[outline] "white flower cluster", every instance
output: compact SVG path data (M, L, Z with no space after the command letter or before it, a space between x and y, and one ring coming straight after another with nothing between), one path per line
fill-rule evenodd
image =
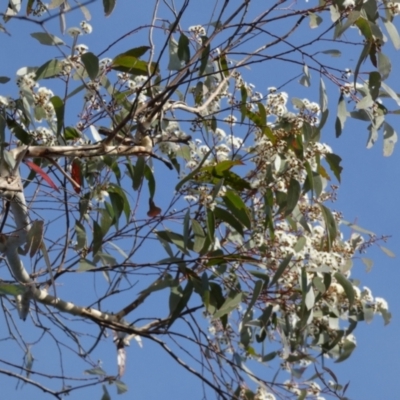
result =
M191 26L188 28L189 32L193 33L196 36L204 36L206 35L206 31L204 27L200 25L194 25L196 26Z

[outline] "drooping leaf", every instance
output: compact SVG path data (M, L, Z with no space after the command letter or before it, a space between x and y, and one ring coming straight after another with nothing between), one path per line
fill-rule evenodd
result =
M98 76L99 72L99 59L91 52L87 52L83 54L82 53L81 60L85 67L88 74L89 78L93 80Z
M193 235L194 233L194 240L193 251L197 252L199 253L203 248L204 244L206 240L206 235L200 223L194 219L191 220Z
M103 238L103 233L101 227L98 223L97 221L93 221L93 237L92 252L94 257L102 248Z
M227 207L238 220L245 226L249 229L251 228L250 214L248 209L242 199L232 190L228 190L223 197L223 200Z
M301 188L300 184L296 179L292 178L290 181L289 187L287 191L287 194L286 207L284 215L286 216L290 215L298 203L300 196L301 192Z
M37 252L40 249L42 242L44 231L44 221L42 220L37 220L32 223L30 230L29 230L27 235L26 252L27 254L29 251L29 256L32 258Z
M114 9L116 4L116 0L103 0L103 4L104 12L106 17L110 15Z
M396 50L399 50L400 48L400 37L398 32L394 24L390 21L384 18L382 18L384 24L391 40Z
M337 116L335 125L336 137L340 136L344 127L344 124L347 118L346 102L345 101L343 94L341 94L339 99Z
M338 231L337 230L337 225L335 220L330 210L322 204L319 204L321 211L321 213L324 219L327 232L327 240L328 250L331 250L333 241L336 239Z
M208 41L208 40L207 36L202 36L201 38L203 46L202 54L200 59L200 63L199 76L202 76L204 73L206 69L208 63L210 51L210 46L209 42L206 46L206 44Z
M334 275L334 276L337 281L343 288L346 294L347 298L349 302L349 308L350 306L351 308L354 303L355 297L355 292L352 284L345 276L338 272L337 271Z
M177 52L179 59L185 63L186 64L188 63L190 59L190 55L189 40L185 34L181 33L178 44L178 52Z
M86 232L84 226L78 221L76 221L75 224L76 240L76 244L75 248L76 250L80 250L86 247Z
M325 158L330 167L331 171L333 172L337 180L340 182L341 174L343 167L340 166L341 161L342 161L341 157L340 157L335 154L331 153L326 153Z
M386 80L389 77L392 67L390 59L386 55L381 52L378 52L378 68L380 75L381 73L382 80Z
M63 127L64 121L64 108L65 110L64 104L61 98L57 96L53 96L50 100L50 101L53 105L55 112L57 120L57 135L60 135Z
M215 217L223 221L228 224L240 234L243 236L244 235L243 228L242 224L229 212L224 209L219 207L215 207L214 212Z

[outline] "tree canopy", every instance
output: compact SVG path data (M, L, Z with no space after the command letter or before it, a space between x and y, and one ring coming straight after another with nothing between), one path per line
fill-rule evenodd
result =
M191 0L151 2L148 21L138 14L139 2L53 0L47 5L38 0L11 0L3 12L2 37L27 52L26 64L17 66L16 80L0 71L0 81L13 94L0 90L0 194L4 203L0 216L0 250L4 256L0 284L1 321L8 337L0 345L14 349L14 358L0 356L0 373L58 399L96 385L99 399L111 399L113 385L119 395L141 383L123 380L131 362L129 343L142 353L152 343L174 360L178 369L202 382L197 398L242 399L346 399L347 382L340 382L335 373L336 364L349 358L356 346L357 323L371 321L378 313L387 325L391 318L387 302L361 286L351 267L356 256L370 269L373 261L363 255L370 246L379 246L389 257L393 255L384 244L387 239L350 222L334 207L342 171L341 157L324 141L324 131L333 130L338 137L346 133L346 121L355 119L368 138L369 148L382 136L384 156L391 156L398 137L390 119L399 113L400 98L390 83L391 61L384 51L388 45L400 48L395 18L400 12L400 2L339 0L258 2L249 0L202 2ZM111 33L118 23L112 16L119 7L132 16L130 26L119 26L118 36ZM27 27L24 42L13 38L17 30ZM39 48L32 65L28 52ZM354 65L341 55L350 51ZM105 350L113 356L98 361Z

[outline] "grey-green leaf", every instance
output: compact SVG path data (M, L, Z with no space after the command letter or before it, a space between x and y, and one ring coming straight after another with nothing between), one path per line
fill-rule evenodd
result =
M46 45L52 46L57 45L63 45L64 43L61 39L53 35L43 32L37 32L35 33L31 33L31 36L40 42L41 44Z

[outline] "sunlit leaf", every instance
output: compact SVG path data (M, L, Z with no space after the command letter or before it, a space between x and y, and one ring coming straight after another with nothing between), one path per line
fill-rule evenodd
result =
M64 43L61 39L51 34L43 32L38 32L34 33L29 34L43 45L48 45L52 46L57 45L63 45Z

